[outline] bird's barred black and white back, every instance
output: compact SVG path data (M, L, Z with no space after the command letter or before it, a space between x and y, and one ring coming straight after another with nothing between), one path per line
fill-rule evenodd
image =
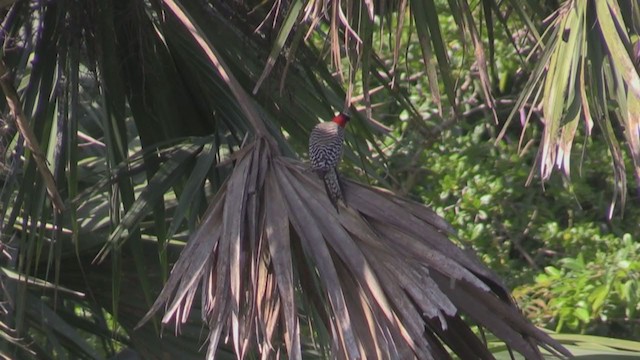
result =
M342 193L337 167L342 157L344 136L344 128L334 122L324 122L319 124L312 130L309 141L309 154L311 165L311 169L321 178L324 183L327 194L334 207L338 210L338 200L344 200Z
M311 165L311 169L321 176L329 170L336 167L341 160L343 147L344 133L344 128L333 122L324 122L319 124L312 130L309 141L309 153Z

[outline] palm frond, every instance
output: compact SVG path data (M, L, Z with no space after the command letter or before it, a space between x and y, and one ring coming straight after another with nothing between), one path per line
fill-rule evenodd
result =
M361 184L345 181L346 206L335 212L317 178L299 162L279 156L266 140L258 138L237 162L232 175L216 196L174 268L168 282L143 322L166 305L163 324L175 321L177 325L186 322L197 293L202 292L203 321L209 326L208 358L214 357L220 340L229 338L239 357L243 358L250 349L276 354L284 346L290 357L300 358L300 323L311 313L323 314L319 319L309 318L311 329L321 328L332 336L332 356L348 358L396 357L449 358L445 346L462 358L475 357L492 358L485 345L462 319L463 314L493 333L527 358L542 358L538 344L564 357L570 355L561 345L528 322L517 309L502 283L471 254L449 241L450 227L434 213L419 205ZM300 299L317 291L329 300L326 306Z
M639 182L640 150L638 133L639 125L636 111L640 86L640 78L635 62L636 57L630 37L637 27L636 17L624 16L624 11L638 11L633 6L615 1L567 1L556 13L552 24L542 38L545 47L539 61L513 110L510 119L521 111L522 123L529 124L529 118L540 119L545 127L538 156L540 167L540 175L543 180L548 180L555 166L569 176L571 172L572 145L579 133L579 124L583 124L582 135L590 136L595 125L599 126L599 133L607 142L611 154L613 174L615 179L612 203L608 214L611 218L618 198L624 204L626 196L626 177L624 159L616 127L624 129L623 133L634 165L636 177Z
M376 357L447 357L449 348L459 355L490 357L485 345L470 329L466 319L485 327L526 356L538 357L537 343L566 354L559 345L524 321L510 299L506 288L468 252L453 245L451 227L427 208L365 185L346 180L347 205L338 215L328 203L321 185L294 158L303 153L311 127L348 103L357 112L347 139L350 170L384 184L385 153L377 147L374 132L386 127L373 120L373 96L398 106L391 116L402 113L422 128L432 126L400 80L399 71L412 29L416 31L428 85L443 119L460 107L456 71L438 16L452 12L460 37L474 52L480 95L492 111L492 46L497 24L508 27L507 14L515 14L544 51L518 106L534 117L541 105L546 126L540 160L545 178L555 165L568 172L571 144L583 120L586 135L596 123L611 148L618 192L624 200L625 175L616 124L622 124L636 169L640 168L637 113L638 103L634 25L638 8L615 1L569 2L553 19L551 30L539 36L537 23L549 7L536 1L482 1L482 14L465 0L447 1L275 1L250 9L247 2L150 0L69 2L20 1L3 10L3 62L11 76L3 77L3 108L8 115L12 104L16 128L2 138L1 246L10 246L20 257L1 257L0 282L16 311L0 312L0 336L15 345L7 356L47 357L46 347L79 359L97 357L81 334L69 332L69 327L94 331L103 354L113 355L115 346L134 346L150 358L164 351L178 357L181 338L159 341L152 326L133 331L134 322L145 313L176 255L174 245L193 233L152 311L168 305L164 321L175 319L189 339L189 356L197 357L199 326L187 323L196 296L202 296L200 313L210 329L208 353L226 357L261 352L263 357L284 352L296 359L306 354ZM388 36L393 55L386 59L376 48L376 36ZM46 327L27 304L38 300L52 323ZM108 263L88 264L100 248ZM216 193L203 217L208 194ZM120 325L128 334L109 334ZM59 288L49 297L52 284Z

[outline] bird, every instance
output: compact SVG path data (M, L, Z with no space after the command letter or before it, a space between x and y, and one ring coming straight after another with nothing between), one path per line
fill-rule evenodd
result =
M338 200L344 200L337 167L342 157L343 151L344 135L345 127L350 120L350 116L344 112L341 112L330 121L322 122L316 125L312 131L309 138L309 154L311 166L311 170L317 174L324 183L326 192L331 202L338 212Z

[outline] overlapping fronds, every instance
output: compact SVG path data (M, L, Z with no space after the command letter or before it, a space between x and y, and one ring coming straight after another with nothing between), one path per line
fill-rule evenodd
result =
M443 89L449 106L458 111L456 92L458 86L453 75L450 49L446 48L448 40L443 34L439 17L452 15L459 30L460 38L474 53L480 91L488 108L495 116L490 69L494 60L494 44L496 28L508 28L506 18L501 8L517 8L516 15L535 38L540 38L529 14L539 11L541 6L537 2L493 1L482 1L483 19L472 12L469 2L465 0L448 1L445 5L432 0L398 1L366 1L362 2L314 0L310 1L274 1L262 24L261 29L273 24L278 30L270 55L254 90L255 93L272 70L283 49L288 52L287 63L291 62L300 43L314 33L320 32L326 40L323 47L329 49L331 59L339 77L347 79L352 84L360 77L367 117L371 117L371 81L380 79L378 72L384 72L392 78L390 84L392 89L400 79L395 76L397 67L402 66L401 54L410 44L405 40L417 35L421 50L422 60L432 99L438 106L440 113L444 115L441 101ZM390 66L382 65L380 56L374 45L375 35L389 36L393 55ZM486 27L488 38L486 43L481 40L481 27ZM410 21L414 32L406 33L404 25ZM347 95L351 97L351 86ZM485 51L487 44L489 51Z
M634 164L636 179L640 187L640 77L638 72L639 56L637 49L640 8L636 2L603 1L567 1L554 15L553 22L543 37L544 49L538 62L512 113L512 117L520 112L521 122L526 126L531 118L539 118L544 126L539 152L540 176L545 180L549 178L555 166L569 176L571 169L572 146L582 123L583 135L590 136L595 124L608 144L611 155L615 184L612 203L609 213L611 217L617 198L621 199L623 208L626 194L626 181L625 166L620 142L625 141ZM622 129L623 136L617 136L616 128Z
M332 347L317 349L340 358L450 358L447 348L463 358L492 358L491 353L462 318L464 313L477 324L491 331L509 346L531 359L541 358L537 345L559 354L569 355L563 347L528 322L511 301L508 291L495 276L470 253L458 247L447 238L452 234L446 222L424 206L407 201L388 193L349 181L345 182L346 205L336 212L329 201L319 180L299 162L279 156L265 139L257 139L237 161L233 173L212 201L198 228L191 237L162 292L144 321L166 305L163 323L175 321L178 327L188 320L191 307L197 295L201 296L203 321L209 325L209 358L214 358L220 339L229 339L240 359L250 352L260 352L265 359L281 352L284 346L290 358L301 358L301 322L309 322L311 334L329 333Z
M432 98L445 115L444 104L457 108L457 81L438 16L449 12L474 55L480 94L491 109L495 28L509 26L504 14L516 14L533 37L547 42L545 55L521 103L526 110L542 104L545 120L544 175L557 163L567 169L576 113L584 113L588 128L599 123L611 147L620 194L624 193L624 172L612 114L621 121L637 168L637 77L627 58L635 64L635 17L636 5L622 11L615 1L570 2L556 16L556 30L539 37L533 14L544 14L539 1L481 1L482 7L471 7L468 1L274 1L260 2L168 0L162 1L1 1L3 78L2 123L10 124L1 134L0 246L11 247L14 256L0 256L0 278L12 310L0 309L0 337L16 345L8 356L40 357L48 347L71 357L100 357L69 324L95 335L111 355L117 341L105 319L121 325L139 348L159 348L165 343L145 328L134 332L131 319L150 306L171 265L167 247L181 242L177 237L197 228L154 310L166 302L170 305L166 318L184 322L199 283L203 288L203 315L211 329L210 354L227 334L239 356L253 350L269 355L282 347L295 358L313 347L306 339L331 334L332 341L317 341L315 348L343 356L445 356L443 344L459 354L487 354L484 346L461 320L463 313L524 354L537 357L536 342L558 346L521 319L498 280L446 239L447 226L425 208L359 184L346 182L347 205L338 216L331 208L318 181L292 159L304 150L310 128L342 107L359 80L364 104L352 103L371 116L373 93L398 107L393 116L404 113L423 127L426 119L399 84L404 47L416 35ZM368 119L356 113L347 137L346 163L371 179L381 179L383 164ZM393 57L387 60L376 49L376 37L390 35ZM81 208L72 200L97 184L108 184L102 193L83 199ZM198 220L205 207L207 191L220 193L198 227ZM88 265L101 246L104 264ZM79 265L66 274L61 268L72 263ZM232 172L227 172L229 158L237 163ZM210 135L206 142L184 140ZM621 106L612 112L611 99ZM90 322L79 311L92 313ZM334 69L324 61L329 53ZM159 269L153 278L147 269ZM189 338L197 343L197 330Z

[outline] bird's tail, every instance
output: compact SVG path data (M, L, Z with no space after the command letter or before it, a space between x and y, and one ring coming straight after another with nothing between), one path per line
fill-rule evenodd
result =
M338 212L338 200L344 201L342 190L339 177L336 169L331 169L324 174L323 180L327 194L330 200Z

